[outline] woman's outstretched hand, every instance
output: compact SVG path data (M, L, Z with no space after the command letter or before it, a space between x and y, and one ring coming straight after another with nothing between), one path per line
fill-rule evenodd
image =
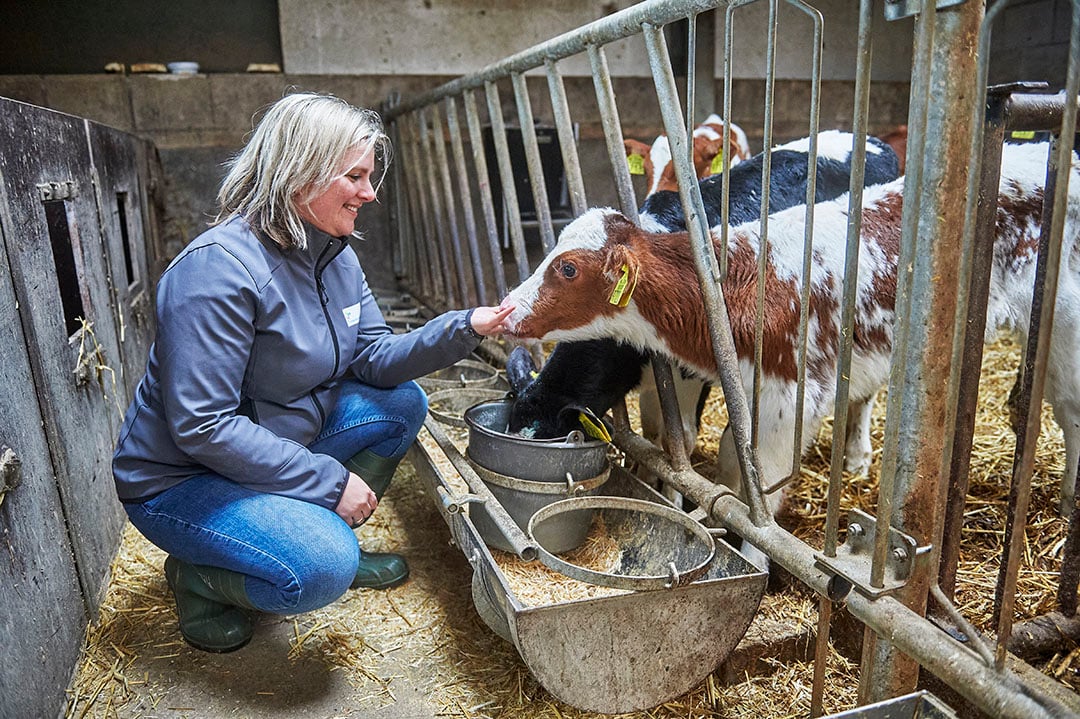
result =
M471 326L479 334L485 336L493 336L505 332L504 322L515 308L513 305L494 307L483 306L475 308L471 316Z

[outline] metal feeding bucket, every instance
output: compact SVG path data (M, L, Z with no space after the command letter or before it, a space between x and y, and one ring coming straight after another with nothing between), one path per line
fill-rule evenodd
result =
M579 709L612 715L649 709L681 695L699 685L726 658L744 636L765 591L767 577L725 542L716 542L714 555L699 580L666 589L622 592L606 596L526 605L514 591L473 523L475 504L469 504L470 512L453 512L441 501L437 505L456 543L473 568L472 595L478 614L495 633L513 643L531 673L553 696ZM605 496L644 500L671 509L663 497L616 465L604 487ZM409 454L433 497L452 492L423 448L416 444Z
M495 367L480 361L469 359L463 359L446 368L430 373L416 381L428 392L452 388L495 388L508 389L509 385Z
M538 545L540 561L553 570L580 581L630 591L673 588L691 583L705 574L715 554L715 542L706 528L683 512L649 501L609 496L592 496L561 500L538 510L529 521L528 533ZM573 523L576 516L582 517L581 521L591 521L596 514L602 519L609 535L616 542L619 557L618 566L611 571L579 565L556 555L561 551L548 545L549 526Z
M606 442L586 438L582 432L573 432L564 438L543 440L526 438L506 433L513 400L505 399L478 403L464 412L464 420L469 429L467 457L493 495L515 522L525 530L536 511L560 500L596 493L610 476ZM591 525L591 513L577 513L550 521L537 531L551 552L564 552L577 547L584 541ZM506 551L513 551L495 522L481 504L470 509L473 522L488 545Z

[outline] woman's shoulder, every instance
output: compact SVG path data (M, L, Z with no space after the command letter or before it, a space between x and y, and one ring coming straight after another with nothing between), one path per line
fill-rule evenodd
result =
M183 265L185 270L214 275L221 273L232 274L238 272L247 275L255 286L261 288L269 282L275 269L282 261L281 253L272 242L262 240L242 217L233 217L225 222L212 226L192 240L172 261L165 272L173 271Z

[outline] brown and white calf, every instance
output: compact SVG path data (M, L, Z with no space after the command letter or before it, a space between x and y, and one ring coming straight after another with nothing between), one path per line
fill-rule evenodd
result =
M612 209L592 209L563 229L556 247L529 278L506 298L517 306L506 323L511 335L560 341L613 338L665 355L709 381L718 379L700 290L686 234L649 234ZM759 397L759 457L766 487L786 477L794 448L796 366L805 207L796 207L770 215L762 380ZM1031 307L1047 156L1047 144L1004 146L986 337L1005 329L1026 335ZM868 401L888 378L892 345L897 258L900 245L903 179L865 190L850 389L853 402ZM812 442L823 419L833 411L848 211L847 195L815 205L806 388L801 451ZM1074 360L1080 342L1080 165L1073 157L1055 321L1045 392L1065 436L1066 458L1062 500L1071 506L1080 444L1080 366ZM728 274L722 285L745 388L751 399L759 228L756 220L733 229L729 235ZM721 442L721 481L739 489L740 479L729 430ZM768 499L774 512L780 505L779 491Z
M696 127L692 133L693 159L696 176L700 180L720 172L716 158L722 162L722 151L727 148L730 167L750 158L751 154L746 134L738 125L729 122L727 143L723 139L723 119L713 113L701 124ZM648 197L661 190L679 191L672 159L671 150L667 136L663 134L655 139L651 145L632 139L624 139L624 146L627 157L638 155L642 157Z

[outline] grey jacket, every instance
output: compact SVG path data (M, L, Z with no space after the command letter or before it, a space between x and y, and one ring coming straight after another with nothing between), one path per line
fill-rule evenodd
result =
M258 237L243 219L235 218L200 235L172 261L159 280L157 290L157 333L149 354L146 373L125 416L113 462L117 493L122 501L141 501L208 470L257 490L293 497L334 509L347 483L348 471L335 459L305 449L321 430L326 414L337 400L339 380L349 375L374 386L391 387L454 363L474 350L481 341L469 325L469 310L450 311L405 334L392 334L376 304L356 255L343 239L330 237L308 225L308 249L284 251L268 239Z

